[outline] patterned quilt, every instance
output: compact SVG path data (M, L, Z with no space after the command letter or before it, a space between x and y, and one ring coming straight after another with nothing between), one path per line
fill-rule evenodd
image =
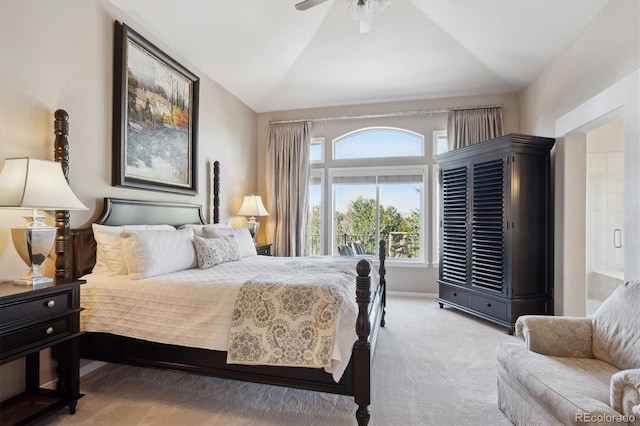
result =
M231 363L326 368L331 366L337 319L340 315L357 316L356 306L352 301L355 294L355 269L351 263L338 262L327 259L315 258L310 260L284 263L277 274L264 274L244 283L236 297L229 336L227 362Z

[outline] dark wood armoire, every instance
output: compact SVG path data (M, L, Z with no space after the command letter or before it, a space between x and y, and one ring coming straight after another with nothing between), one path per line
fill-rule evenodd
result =
M438 301L442 309L446 305L505 326L512 335L517 317L527 314L553 314L553 248L552 205L550 174L550 152L555 139L518 134L511 134L501 137L448 152L434 157L439 166L440 194L440 219L441 235Z

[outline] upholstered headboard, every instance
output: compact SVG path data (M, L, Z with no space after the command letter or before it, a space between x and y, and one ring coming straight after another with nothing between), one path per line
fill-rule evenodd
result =
M99 219L94 222L103 225L114 226L144 224L168 224L178 227L185 224L205 224L201 206L193 204L172 203L109 198L104 198L104 207ZM96 244L92 227L78 229L72 229L70 233L71 237L71 248L70 252L72 272L72 278L78 278L85 274L90 273L96 262Z

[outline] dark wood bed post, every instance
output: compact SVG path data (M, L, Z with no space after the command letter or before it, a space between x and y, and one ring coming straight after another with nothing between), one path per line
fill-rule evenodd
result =
M369 320L370 289L371 281L370 275L371 269L369 261L363 259L358 262L356 270L357 271L356 284L356 302L358 306L358 313L356 325L356 331L358 338L353 347L354 365L354 377L355 385L354 398L355 402L358 406L356 413L356 418L359 426L363 426L368 424L370 416L368 408L370 404L371 378L371 349L369 338L371 327Z
M220 171L220 165L219 161L215 161L213 165L213 216L213 223L219 223L219 203L220 175L219 177Z
M386 270L385 266L386 252L386 245L385 240L380 240L379 245L379 253L380 267L379 271L380 283L378 284L382 286L382 316L380 324L381 328L385 326L386 302Z
M56 210L55 214L57 231L55 243L56 261L56 270L55 275L57 279L71 279L71 256L68 254L70 249L70 239L69 235L70 227L70 215L68 210ZM55 111L54 132L56 136L54 146L54 156L56 161L61 163L63 172L68 183L69 179L69 146L67 137L69 133L69 114L65 111L60 109Z

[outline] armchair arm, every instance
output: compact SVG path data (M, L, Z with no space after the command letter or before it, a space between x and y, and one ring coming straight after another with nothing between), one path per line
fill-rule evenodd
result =
M524 339L527 348L534 352L550 356L584 358L593 358L592 349L592 324L591 319L579 317L558 317L548 316L528 315L519 317L516 323L516 335Z
M620 371L612 376L610 384L610 399L611 407L622 415L633 416L640 420L640 369L630 369Z

